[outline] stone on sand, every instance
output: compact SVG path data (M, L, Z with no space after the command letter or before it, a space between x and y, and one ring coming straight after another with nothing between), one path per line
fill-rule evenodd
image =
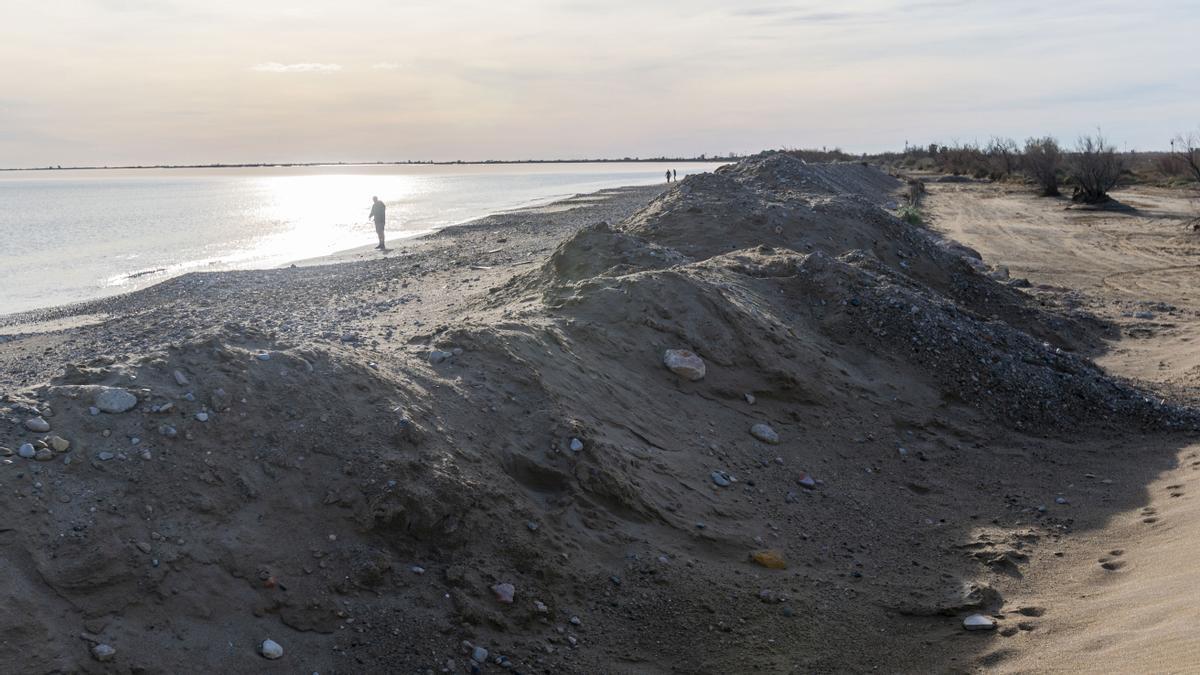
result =
M515 587L509 583L500 583L492 586L492 590L495 594L497 600L502 603L506 604L510 604L513 602L515 594Z
M996 627L995 621L989 617L981 614L973 614L963 619L963 627L969 631L982 631L991 630Z
M130 410L138 403L135 395L124 389L113 387L105 387L101 392L97 394L94 401L95 407L104 412L112 414L120 414Z
M763 442L774 445L780 442L777 432L771 427L764 423L759 423L754 425L750 429L751 435Z
M664 365L674 373L691 381L697 381L704 378L706 374L706 365L700 357L690 350L678 349L669 349L664 352L663 361Z
M24 443L19 446L17 454L21 457L27 459L33 459L36 455L36 451L33 445L29 443Z
M190 382L186 375L180 370L174 370L173 375L174 379L178 386L184 387L189 385Z
M50 430L50 425L45 419L39 416L25 420L24 425L27 430L37 433L44 433Z
M115 657L116 651L113 647L107 644L101 643L92 647L91 652L94 659L100 662L106 662L110 661Z
M45 439L47 444L56 452L66 452L70 447L70 442L58 435L51 435Z
M281 658L283 655L283 647L271 639L265 639L260 646L260 652L262 656L268 659L273 660Z

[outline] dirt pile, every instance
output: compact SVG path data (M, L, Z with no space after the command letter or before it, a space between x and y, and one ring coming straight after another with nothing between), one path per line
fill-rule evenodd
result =
M561 244L540 266L491 289L410 339L367 361L349 346L318 346L230 324L182 344L158 344L140 359L116 354L71 367L55 381L6 397L3 446L40 440L19 425L38 415L72 445L48 461L10 459L13 486L0 501L18 520L0 530L9 567L0 595L14 611L1 628L29 670L287 672L467 671L480 668L524 672L760 672L870 670L886 652L890 670L926 670L932 658L921 642L933 630L955 630L968 610L1000 611L1005 600L979 579L983 570L1018 566L1029 548L1068 529L1070 517L1042 506L1054 488L1030 456L996 453L997 444L1048 443L1091 429L1193 427L1197 417L1112 380L1071 350L1092 340L1085 324L1043 312L1019 292L980 273L954 249L883 211L896 181L858 163L817 167L776 153L686 180L625 222L587 227ZM704 379L679 377L662 365L668 349L690 349L707 363ZM139 399L128 413L92 413L97 387L118 387ZM254 651L267 638L283 646L284 658L269 663ZM117 655L101 664L86 651L93 644L112 644ZM879 651L860 649L867 634Z

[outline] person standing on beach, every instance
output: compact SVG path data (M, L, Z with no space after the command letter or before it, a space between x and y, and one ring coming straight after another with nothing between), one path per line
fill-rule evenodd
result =
M372 197L373 203L369 217L374 220L375 225L380 244L375 248L382 251L387 251L384 232L386 219L386 205L376 196Z
M672 175L671 170L667 170L666 173L666 180L669 184L671 181Z
M677 174L677 170L672 169L672 177L674 181L674 182L678 182Z

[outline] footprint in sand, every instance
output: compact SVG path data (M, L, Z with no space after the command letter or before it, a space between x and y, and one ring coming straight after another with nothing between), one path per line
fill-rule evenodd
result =
M1121 560L1117 560L1107 557L1101 557L1098 561L1103 569L1110 571L1115 571L1125 567L1126 562ZM1118 558L1124 554L1123 549L1115 549L1109 552L1113 558Z

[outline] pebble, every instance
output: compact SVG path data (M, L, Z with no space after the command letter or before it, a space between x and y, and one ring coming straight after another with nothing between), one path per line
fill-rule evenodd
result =
M260 353L256 355L256 358L261 361L269 361L271 358L271 354L263 352L265 353Z
M743 395L745 400L749 405L755 405L756 401L755 395L751 393L747 393Z
M36 455L36 451L33 445L29 443L24 443L19 446L17 453L20 457L27 459L33 459Z
M730 485L732 481L729 475L722 471L713 471L710 475L713 483L721 487L726 487Z
M152 454L150 449L143 449L140 454L141 459L148 461L152 459Z
M36 461L49 461L53 460L54 456L53 451L48 448L37 449L34 457Z
M477 663L481 664L486 662L488 655L488 650L480 646L477 646L473 648L471 659Z
M25 420L24 425L27 430L37 433L44 433L50 430L50 425L45 419L39 416Z
M175 438L178 433L175 427L171 425L164 424L159 427L159 432L162 436L170 438Z
M431 364L441 364L452 357L454 353L440 350L434 350L429 353L429 360Z
M148 554L151 552L152 548L150 544L146 542L137 542L136 547L143 553Z
M572 625L576 626L580 626L582 622L581 621L578 616L572 616L569 621Z
M973 614L963 619L963 627L969 631L978 631L991 630L996 627L995 621L989 617L979 614Z
M534 608L537 613L541 614L545 614L549 613L549 609L543 602L539 601L534 601Z
M1061 505L1065 505L1069 503L1069 501L1064 497L1059 496L1061 497L1056 497L1055 502L1057 504Z
M576 452L582 451L584 446L582 441L577 438L572 438L569 443L569 447L571 451Z
M698 381L704 378L706 374L706 366L703 359L690 350L680 349L667 349L663 357L663 365L674 373L690 381Z
M101 451L97 456L99 460L104 461L108 461L114 458L114 453L106 451Z
M173 375L174 379L178 386L184 387L188 386L190 382L186 375L182 371L178 370L174 370Z
M794 491L788 491L785 497L785 503L796 503L798 500L798 494Z
M116 651L113 647L107 644L101 643L92 647L91 652L94 659L101 662L106 662L110 661L115 657Z
M0 447L0 457L10 457L15 454L13 450L7 447Z
M491 587L491 589L495 594L497 600L502 603L506 604L510 604L513 602L515 593L515 587L509 583L499 583Z
M70 442L58 435L51 435L45 439L49 446L56 452L66 452L70 446Z
M104 412L112 414L118 414L127 412L137 405L137 398L130 392L124 389L112 387L106 387L96 397L94 402L96 407Z
M260 646L260 652L262 656L268 659L273 660L281 658L283 655L283 647L271 639L265 639Z
M207 412L198 412L195 416L196 421L205 422L209 421L209 416Z
M411 572L418 575L423 575L426 571L424 567L418 566L412 566L410 569Z
M779 437L773 428L768 425L763 423L753 425L750 429L750 434L760 441L773 445L779 443Z
M799 472L797 479L797 483L803 487L810 489L814 489L816 486L816 482L810 475L805 472Z

